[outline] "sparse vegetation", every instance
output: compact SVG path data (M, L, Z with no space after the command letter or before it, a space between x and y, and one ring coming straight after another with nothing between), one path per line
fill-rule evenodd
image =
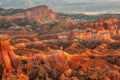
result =
M120 40L118 36L120 36L120 25L120 20L119 18L111 17L104 18L94 22L89 22L89 23L85 21L85 23L81 24L80 23L75 21L77 17L79 16L59 14L56 18L56 13L55 13L50 9L46 6L42 6L42 10L40 6L30 9L22 11L24 12L17 13L13 15L0 17L0 72L0 80L120 80ZM23 18L19 17L21 16L25 16ZM26 16L25 14L31 14ZM86 15L82 15L83 18ZM92 18L94 17L90 17L90 19Z

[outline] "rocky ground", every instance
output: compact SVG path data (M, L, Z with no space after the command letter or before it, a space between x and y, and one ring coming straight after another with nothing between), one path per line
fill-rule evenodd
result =
M0 18L0 79L5 80L120 80L120 19L116 17L108 17L102 18L94 22L90 22L82 24L79 23L74 20L58 15L54 12L47 6L38 6L33 8L22 11L23 12L20 11L15 14L4 16L2 15Z

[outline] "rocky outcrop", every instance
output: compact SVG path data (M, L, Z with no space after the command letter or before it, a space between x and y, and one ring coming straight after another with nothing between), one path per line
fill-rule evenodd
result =
M20 18L25 19L34 20L38 21L44 19L55 19L57 15L54 11L53 13L53 10L49 7L46 5L40 5L42 6L38 6L24 10L19 10L15 12L13 13L15 14L10 14L5 16L1 15L3 16L0 16L1 21L3 19L11 20L18 19L22 19Z
M89 33L85 32L87 33L80 33L73 36L77 38L78 38L84 41L90 41L88 42L93 41L97 42L102 41L112 41L111 37L109 32L101 32L93 33Z
M0 49L2 57L3 62L5 65L5 66L2 78L6 80L11 79L26 80L43 79L47 80L51 79L55 80L58 79L62 80L61 79L73 80L72 79L78 80L81 79L85 80L90 79L102 79L105 77L115 80L120 78L114 78L110 76L112 72L112 76L116 77L115 76L119 77L119 67L116 66L115 68L111 65L115 63L117 65L119 65L119 57L116 57L119 52L117 52L113 50L109 51L109 50L105 52L105 50L93 50L85 49L88 51L83 52L80 54L69 54L65 52L61 49L63 49L61 46L60 50L57 50L56 53L47 55L45 54L41 54L41 53L29 56L17 56L10 47L9 44L10 43L6 40L2 40L4 41L0 41ZM79 46L79 44L78 43L74 43L70 45L71 47L69 50L75 47L78 48ZM114 54L111 56L106 56L106 55ZM103 46L105 45L103 44L102 44ZM115 70L114 71L114 72L111 71ZM105 74L102 74L103 73ZM105 75L106 74L108 75Z
M25 10L21 10L21 11L15 13L15 14L4 16L0 16L0 28L13 28L14 24L18 24L20 26L24 26L31 25L35 24L33 25L36 26L43 23L46 24L51 22L55 19L56 19L57 14L55 12L54 13L52 9L45 5L40 5L42 6L39 6L31 8Z
M12 17L21 18L35 19L47 18L51 19L55 19L56 17L56 13L52 11L52 9L45 5L41 5L41 6L34 7L29 9L27 9L21 12L17 13L13 15L12 16Z
M84 29L89 28L91 28L99 31L102 30L111 30L120 29L120 20L118 18L112 17L108 17L101 19L95 22L87 23L83 25L83 27Z
M103 50L107 49L108 45L107 47L107 44L101 44L95 49L99 50Z
M112 42L113 41L111 37L111 35L109 31L104 31L92 32L93 30L88 32L87 30L84 30L82 33L79 29L78 32L73 31L71 32L67 32L64 34L58 34L58 39L66 39L64 38L71 39L76 38L81 40L81 42L85 41L86 42L93 42L91 41L98 42Z
M39 31L40 36L42 34L53 34L62 32L72 30L75 28L76 28L77 22L73 20L57 20L49 23L43 24L41 24L41 25L34 28L38 33Z
M23 10L24 9L12 9L14 8L6 9L0 8L0 16L5 16L12 15L19 12Z

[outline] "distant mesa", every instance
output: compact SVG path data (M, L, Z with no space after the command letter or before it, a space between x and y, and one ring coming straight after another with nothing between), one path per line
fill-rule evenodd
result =
M9 19L21 18L34 19L41 19L45 18L46 19L55 19L56 17L57 16L55 12L53 12L53 10L49 7L46 5L42 5L38 6L24 10L23 10L19 12L9 16L5 16L6 17ZM4 19L4 15L3 17Z

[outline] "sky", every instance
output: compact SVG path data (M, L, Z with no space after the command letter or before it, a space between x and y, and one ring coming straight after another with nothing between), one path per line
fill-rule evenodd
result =
M31 3L34 2L45 2L48 3L46 2L52 1L53 3L56 2L71 2L75 3L80 2L114 2L118 1L116 2L120 1L120 0L0 0L1 3L8 2L12 2L10 1L14 2L12 1L20 3L18 2L27 2Z
M8 8L21 9L21 8L25 9L40 5L47 5L51 8L56 12L65 13L77 13L75 14L82 13L100 13L98 12L103 13L107 13L105 12L112 13L120 13L120 4L119 6L120 0L0 0L0 8L10 9Z
M105 4L107 1L107 3L112 2L120 2L120 0L0 0L0 7L5 8L25 8L32 7L38 5L46 4L51 6L52 5L59 4L72 3L101 3Z

